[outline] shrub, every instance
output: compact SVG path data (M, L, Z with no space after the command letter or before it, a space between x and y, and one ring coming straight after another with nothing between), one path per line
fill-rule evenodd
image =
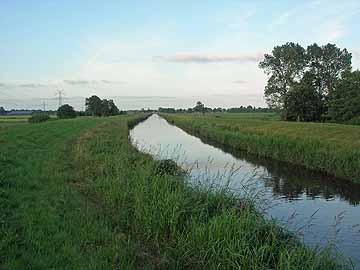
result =
M40 113L36 113L38 114L34 114L28 119L29 123L39 123L44 122L50 119L50 116L48 114Z
M184 173L177 164L176 162L170 159L160 160L156 168L155 173L155 174L160 175L168 174L173 176L180 175L183 173Z

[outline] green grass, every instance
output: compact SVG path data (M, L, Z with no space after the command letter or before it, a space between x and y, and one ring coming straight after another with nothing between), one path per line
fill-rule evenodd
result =
M202 187L188 187L182 175L158 174L159 163L149 156L138 152L129 142L127 129L145 117L136 115L107 118L84 118L54 121L33 125L22 125L0 130L0 231L0 269L237 269L347 269L342 259L326 250L306 248L297 238L281 229L273 222L266 221L254 208L251 202L235 198L221 190L210 191Z
M5 126L17 124L23 124L28 123L28 118L31 116L0 116L0 129L5 127Z
M223 113L221 114L208 114L202 115L192 114L164 115L166 119L187 131L206 139L215 141L226 146L230 146L236 150L244 150L251 153L275 159L305 166L308 168L318 170L357 182L360 182L360 127L349 125L317 123L305 123L278 121L276 114L253 114L241 113L235 114Z

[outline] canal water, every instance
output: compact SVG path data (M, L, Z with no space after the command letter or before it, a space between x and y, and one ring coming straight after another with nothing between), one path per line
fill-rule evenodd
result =
M360 269L360 185L308 170L298 166L294 166L287 163L261 158L241 152L223 148L212 142L205 142L175 126L170 124L164 119L156 114L134 127L130 132L131 141L139 150L151 154L157 159L173 159L184 169L189 171L189 184L197 184L208 185L214 188L227 187L240 196L246 196L254 200L267 217L276 219L282 225L300 235L306 244L312 246L334 245L339 251L352 260L356 269Z

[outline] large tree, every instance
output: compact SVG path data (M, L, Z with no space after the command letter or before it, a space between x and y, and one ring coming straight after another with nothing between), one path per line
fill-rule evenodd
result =
M98 97L94 95L89 98L86 98L86 112L89 114L96 116L107 116L120 114L120 112L113 100L109 100L105 99L102 100Z
M360 71L358 70L352 72L346 72L341 80L337 82L336 86L330 95L329 110L329 115L333 120L338 121L346 121L356 117L360 117Z
M98 96L94 95L89 98L86 98L85 104L86 106L86 112L94 116L100 116L103 114L102 111L102 102L100 98Z
M260 62L259 67L262 68L269 77L265 90L265 97L270 108L280 109L282 113L282 118L292 120L296 115L298 120L307 121L306 119L318 120L318 112L327 110L329 96L338 82L342 77L342 75L351 71L351 54L345 49L341 49L332 44L328 44L323 46L319 46L315 43L307 47L306 51L299 44L289 43L274 48L271 55L265 55L264 60ZM319 110L314 111L314 104L318 104ZM288 116L290 109L292 114Z
M119 114L119 110L116 105L115 105L113 100L110 100L104 99L101 101L102 109L102 115L105 116L115 115Z
M116 115L120 114L120 110L118 108L115 104L113 100L111 98L108 102L109 109L110 115Z
M205 113L205 107L203 103L199 101L198 101L193 109L194 112L198 112Z
M70 118L74 118L76 117L76 113L73 107L68 104L64 104L58 108L57 114L58 118L63 119Z
M306 52L304 48L298 44L290 42L281 46L277 46L273 49L272 54L264 54L264 60L259 63L259 66L269 77L265 90L265 97L270 108L281 109L286 117L286 111L285 98L294 82L299 81L303 75L306 64Z
M342 49L342 50L335 45L330 43L324 46L320 46L315 43L307 47L308 69L314 76L314 82L320 94L327 96L334 89L336 82L340 79L342 74L351 71L351 61L352 55L346 49Z
M316 89L314 82L314 75L308 72L303 75L304 76L300 82L296 82L286 96L285 101L287 108L287 116L286 120L299 121L320 121L321 117L324 112L323 97Z

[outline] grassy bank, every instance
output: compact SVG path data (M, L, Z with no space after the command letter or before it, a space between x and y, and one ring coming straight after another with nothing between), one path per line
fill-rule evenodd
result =
M190 188L184 184L183 176L159 171L159 163L147 155L140 153L128 142L128 128L142 119L137 116L123 116L103 119L91 118L48 122L43 124L14 126L0 131L0 229L0 269L194 269L345 269L341 260L329 255L328 251L305 248L295 237L281 230L275 223L267 221L254 210L251 203L237 199L221 191L209 192L200 188Z
M356 182L360 182L360 126L333 124L311 123L302 123L278 121L275 115L271 114L226 114L213 114L197 115L193 114L163 115L168 121L191 133L206 139L231 147L236 150L242 150L259 155L304 166L308 168L321 171Z

